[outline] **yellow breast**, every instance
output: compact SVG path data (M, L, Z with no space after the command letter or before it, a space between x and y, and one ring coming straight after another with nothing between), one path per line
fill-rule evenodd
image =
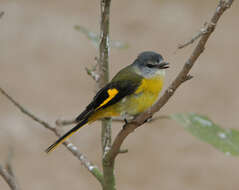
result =
M138 94L143 92L152 93L153 95L156 94L157 96L162 89L163 83L163 78L161 77L155 77L153 78L146 79L148 78L146 78L142 80L141 84L136 91L135 94Z
M135 93L129 96L125 102L123 107L126 112L132 115L135 115L145 111L155 103L161 90L162 90L164 79L164 77L160 76L162 77L157 76L157 77L150 78L146 78L142 80L141 84L135 92Z

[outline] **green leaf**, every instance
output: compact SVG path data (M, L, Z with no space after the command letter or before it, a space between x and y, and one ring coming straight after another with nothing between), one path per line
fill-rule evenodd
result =
M77 24L74 28L78 31L85 35L93 44L96 48L98 48L100 43L100 38L99 34L93 32L82 26L78 25ZM110 47L111 47L119 49L125 49L129 47L130 46L126 43L118 41L110 41Z
M212 121L208 117L192 113L187 113L183 114L174 114L170 115L170 118L174 120L183 125L186 130L201 140L206 142L210 144L227 155L229 156L230 155L235 156L239 155L239 131L232 129L224 129L219 126Z

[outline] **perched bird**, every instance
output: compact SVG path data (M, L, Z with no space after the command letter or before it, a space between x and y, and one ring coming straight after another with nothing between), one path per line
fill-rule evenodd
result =
M112 80L101 89L100 89L91 102L85 109L76 119L77 125L70 130L49 147L46 150L47 153L53 151L58 145L62 143L73 134L87 123L91 123L95 121L103 118L107 118L117 116L122 116L123 118L127 118L127 116L135 116L145 111L155 103L162 88L164 81L165 74L165 70L169 67L168 63L164 61L163 57L159 54L151 51L146 51L139 54L135 61L130 65L124 68L118 72Z

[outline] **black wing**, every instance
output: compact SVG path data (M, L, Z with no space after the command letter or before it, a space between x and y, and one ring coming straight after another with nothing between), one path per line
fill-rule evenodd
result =
M77 122L79 122L87 118L93 113L97 110L102 109L103 109L118 102L126 96L132 94L137 88L140 84L140 80L139 82L134 82L127 80L122 80L118 81L112 82L109 83L99 91L93 99L93 100L86 108L76 119Z

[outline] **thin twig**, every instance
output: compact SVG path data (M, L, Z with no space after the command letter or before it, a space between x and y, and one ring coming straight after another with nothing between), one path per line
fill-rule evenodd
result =
M206 28L207 33L206 31L201 37L197 45L193 51L191 55L184 65L181 71L165 92L161 98L157 101L157 103L144 113L141 114L132 121L125 125L124 129L121 130L116 137L114 141L111 149L108 154L107 154L105 159L108 163L109 165L114 164L115 159L119 152L121 145L127 136L132 132L138 127L142 125L146 119L152 117L153 114L158 111L167 103L170 98L175 92L178 87L184 82L187 80L189 71L190 71L196 61L203 51L208 40L215 28L218 21L224 12L230 7L233 2L233 0L225 1L221 0L217 6L216 10L213 15L209 23Z
M192 39L182 44L180 44L178 45L178 49L181 49L191 44L192 44L203 35L207 32L206 31L205 27L201 29L196 35L192 37Z
M9 149L9 151L7 159L5 169L4 167L0 165L0 174L3 178L8 184L11 189L14 190L18 190L20 189L15 176L12 165L13 150L11 146Z
M70 152L80 160L83 165L92 175L96 177L101 184L103 183L103 176L99 170L94 164L90 162L86 156L79 151L77 147L70 142L68 141L66 141L63 143ZM5 91L1 88L0 87L0 92L11 102L23 113L46 128L47 129L53 132L56 136L60 137L61 135L60 130L57 128L52 126L48 123L44 121L29 111L20 104L14 99Z
M0 165L0 174L7 183L12 190L19 190L18 184L16 182L15 178L8 173L7 169L3 168L4 167Z
M51 127L50 124L49 124L46 122L40 119L34 115L22 106L16 101L5 91L0 87L0 92L9 100L19 109L20 109L21 112L30 117L30 118L44 126L46 128L52 131L54 130L54 127Z
M10 175L14 178L15 178L15 180L16 180L15 176L12 165L13 152L13 148L11 146L9 149L8 157L6 163L6 169Z

